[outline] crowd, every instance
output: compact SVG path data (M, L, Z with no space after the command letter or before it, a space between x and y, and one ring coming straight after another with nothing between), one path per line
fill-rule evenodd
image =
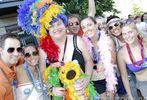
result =
M9 33L3 34L0 38L0 100L61 100L74 100L74 98L67 97L68 91L65 84L57 85L49 84L49 81L55 79L44 80L44 72L48 67L48 65L53 68L57 68L58 70L67 63L71 61L77 61L81 68L80 72L84 73L85 77L81 77L76 80L73 85L75 90L77 92L77 96L82 97L78 100L108 100L106 99L115 100L115 99L122 100L131 99L129 100L147 99L147 52L147 15L146 11L142 16L137 16L133 17L129 15L127 20L121 19L118 16L112 15L106 18L101 16L95 17L96 12L95 9L95 4L94 0L88 0L89 4L88 15L82 18L77 14L71 14L67 16L63 13L65 12L64 8L51 0L44 0L40 1L34 0L26 0L19 6L18 13L18 24L26 33L34 35L39 42L39 46L32 42L24 45L16 34ZM89 94L85 94L85 90L91 82L93 86L97 93L91 98ZM68 72L66 77L70 80L76 73L71 71ZM59 75L55 70L54 75Z

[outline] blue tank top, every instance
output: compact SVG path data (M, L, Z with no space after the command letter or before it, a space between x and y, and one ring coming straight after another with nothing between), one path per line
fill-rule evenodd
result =
M133 64L127 64L127 66L129 69L130 70L133 72L137 72L142 70L146 68L147 68L147 58L145 58L144 62L146 62L146 65L142 66L136 66ZM137 64L141 63L141 59L140 61L134 62Z

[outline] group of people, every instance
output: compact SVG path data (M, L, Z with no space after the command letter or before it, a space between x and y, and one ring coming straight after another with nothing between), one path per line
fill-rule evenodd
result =
M33 100L45 100L52 99L52 96L58 96L62 97L66 99L66 90L65 86L61 87L54 87L44 82L42 77L45 69L48 67L47 64L53 67L59 67L71 61L75 60L79 63L82 72L86 74L88 77L79 79L75 82L74 86L79 96L83 96L83 100L87 100L91 99L84 95L82 91L83 91L91 81L99 95L95 96L92 100L103 100L107 99L114 100L117 98L122 99L126 99L128 98L132 100L139 99L138 90L140 90L142 96L145 100L147 96L147 84L146 86L147 81L146 77L147 75L146 71L147 65L147 45L146 36L142 37L139 32L137 26L133 23L124 23L119 17L115 16L109 16L107 19L102 17L95 17L95 5L94 0L89 0L89 10L88 17L81 19L78 15L74 14L67 17L64 13L64 9L56 3L49 1L26 0L20 5L18 12L18 23L22 28L25 31L36 36L39 41L39 47L32 43L26 45L22 45L21 41L18 36L11 33L5 34L1 36L0 41L0 76L1 74L0 83L0 100Z

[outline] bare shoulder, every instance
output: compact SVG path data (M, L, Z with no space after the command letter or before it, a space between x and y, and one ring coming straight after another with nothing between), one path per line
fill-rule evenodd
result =
M81 37L79 36L77 36L77 45L79 49L84 49L86 47L85 43Z
M108 39L108 40L110 43L110 44L114 45L114 41L110 35L106 35Z
M123 58L123 56L124 56L126 51L126 47L124 46L121 48L120 49L117 54L118 59L119 58Z

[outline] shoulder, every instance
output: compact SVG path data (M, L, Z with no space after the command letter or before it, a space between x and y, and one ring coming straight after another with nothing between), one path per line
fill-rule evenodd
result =
M123 58L126 52L126 46L122 46L124 47L120 48L117 54L117 58L118 57L121 58L119 57Z

